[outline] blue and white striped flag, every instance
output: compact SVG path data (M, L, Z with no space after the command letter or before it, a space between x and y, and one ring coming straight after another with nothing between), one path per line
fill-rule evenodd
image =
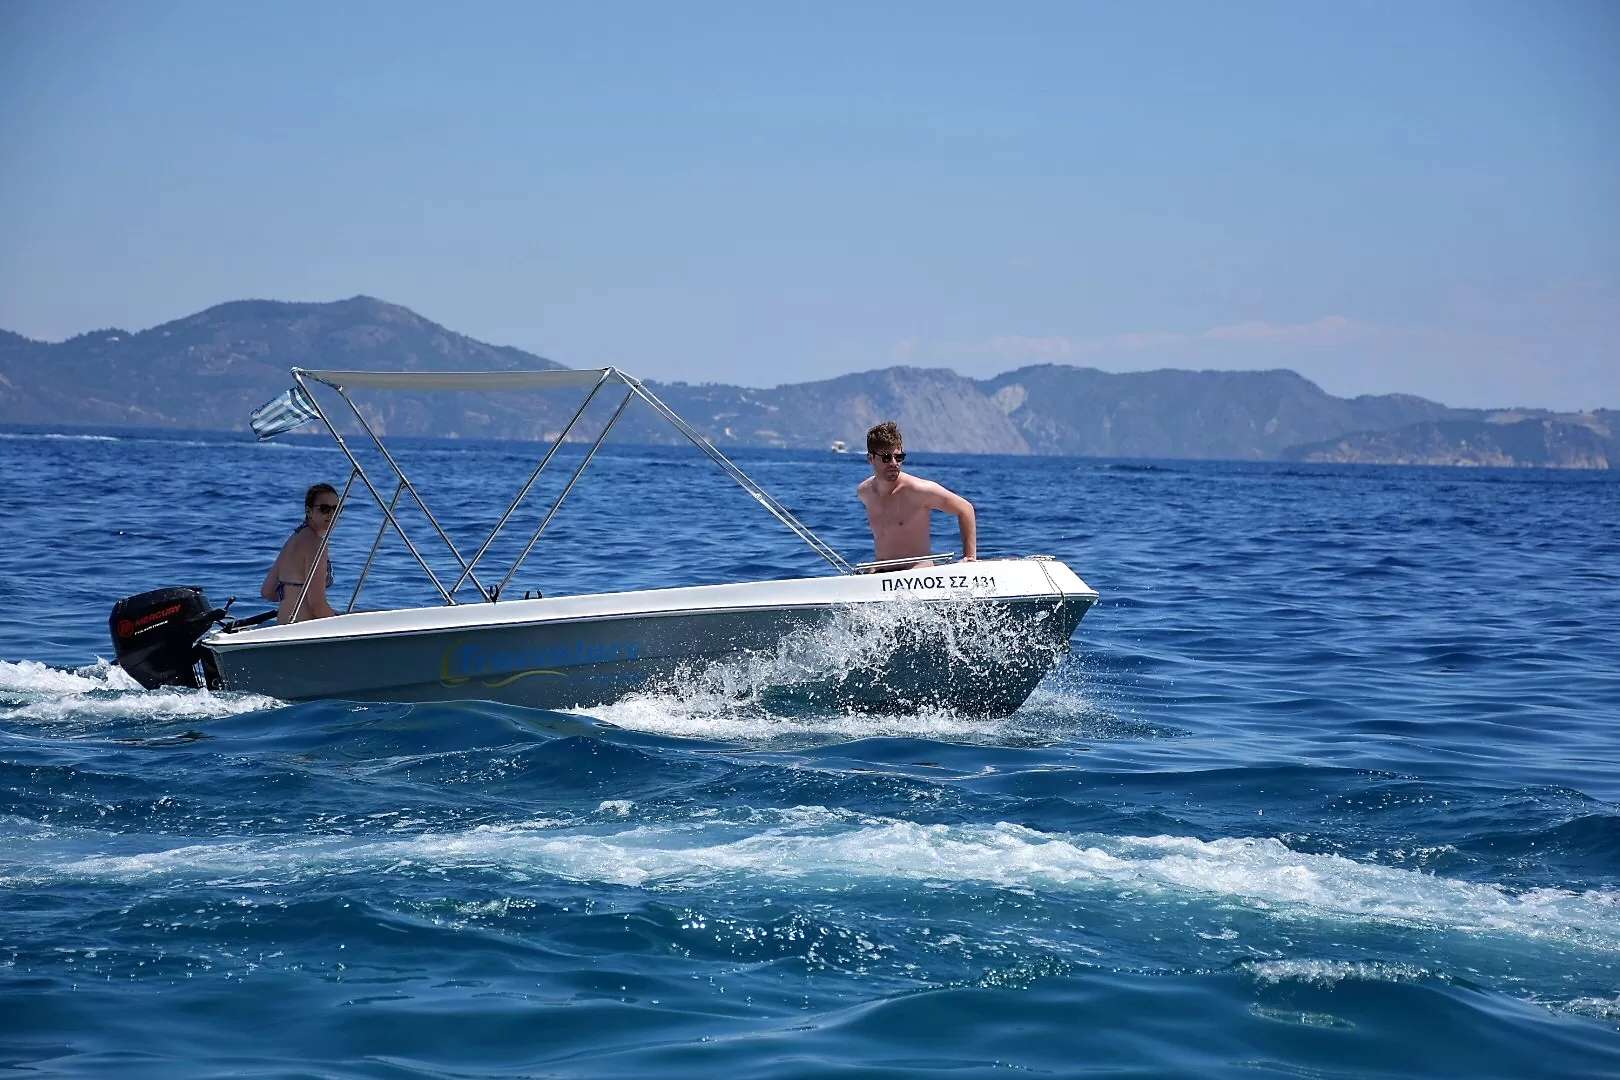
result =
M294 387L254 410L250 417L250 424L258 439L262 441L294 429L318 417L317 411L307 392L300 387Z

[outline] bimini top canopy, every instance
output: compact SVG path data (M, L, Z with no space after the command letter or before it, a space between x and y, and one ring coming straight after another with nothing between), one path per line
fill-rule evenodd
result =
M259 439L268 439L315 420L321 421L351 464L351 474L340 496L331 527L322 535L317 557L324 553L356 479L364 486L385 517L347 607L352 611L387 527L391 526L447 603L454 606L456 591L468 581L492 603L517 572L608 435L633 399L640 399L705 454L768 511L842 574L854 573L856 569L634 377L614 367L590 369L557 369L534 371L380 371L292 369L295 386L253 412L250 423ZM514 391L588 387L587 394L471 560L462 555L351 397L350 389L421 391ZM540 475L565 442L597 394L611 381L625 387L625 394L500 583L486 588L474 570ZM393 498L386 501L308 387L307 379L333 388L399 480ZM446 588L398 521L393 509L403 493L415 502L456 561L461 574ZM293 615L295 622L306 593L301 594Z
M342 370L316 370L295 368L293 373L317 380L335 388L358 388L406 390L500 391L591 387L616 369L611 368L502 371L416 372Z

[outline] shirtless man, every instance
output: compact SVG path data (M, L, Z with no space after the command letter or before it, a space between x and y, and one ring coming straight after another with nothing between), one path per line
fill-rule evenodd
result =
M930 512L936 510L954 515L959 523L963 562L976 559L976 518L972 504L937 483L901 472L905 457L900 430L892 420L872 427L867 434L867 457L874 473L859 484L856 492L866 509L875 542L877 562L927 555L930 551ZM897 566L884 569L895 570L907 567Z

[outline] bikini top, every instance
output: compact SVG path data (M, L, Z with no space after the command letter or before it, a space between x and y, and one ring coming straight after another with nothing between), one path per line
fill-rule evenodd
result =
M301 587L305 584L301 581L293 581L278 578L276 591L280 600L284 585L290 585ZM330 589L334 580L330 557L327 558L326 587ZM299 524L293 531L291 535L296 536L300 531L309 528L308 522Z

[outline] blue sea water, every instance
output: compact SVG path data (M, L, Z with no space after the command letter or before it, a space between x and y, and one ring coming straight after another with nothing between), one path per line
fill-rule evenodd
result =
M263 696L136 688L108 663L107 612L116 597L167 584L198 584L246 611L310 481L343 482L344 459L320 444L126 433L92 437L12 430L0 442L0 1066L49 1075L439 1077L1048 1075L1587 1076L1620 1074L1620 485L1613 474L927 456L913 464L976 502L985 551L1057 554L1103 594L1061 666L1012 717L843 715L781 705L758 663L608 707L552 713L492 705L286 704ZM554 594L819 573L815 557L693 452L609 445L512 585ZM534 461L528 446L408 442L400 455L467 550ZM858 455L744 452L742 465L848 556L866 553ZM397 542L370 575L362 607L431 600ZM338 529L335 596L346 600L378 522L359 508ZM493 553L509 565L539 511Z

